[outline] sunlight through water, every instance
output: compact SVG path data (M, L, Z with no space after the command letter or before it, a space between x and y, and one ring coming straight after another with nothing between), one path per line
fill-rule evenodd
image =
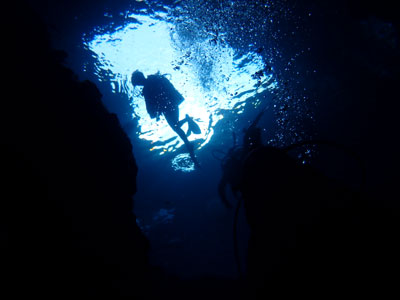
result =
M101 80L101 72L111 73L110 82L112 90L119 93L126 93L130 99L133 110L133 118L137 119L138 124L137 133L140 139L149 141L149 150L161 154L168 152L174 152L183 145L182 141L168 125L163 116L159 121L151 119L146 110L144 98L139 87L134 88L130 82L131 73L138 69L146 76L159 72L167 77L179 92L184 96L185 100L179 107L181 120L187 114L195 119L201 130L200 134L192 134L187 138L196 143L196 148L200 149L209 142L214 133L213 129L217 122L223 118L223 110L233 110L238 114L243 113L247 100L266 90L271 90L277 88L277 83L272 74L265 71L265 63L260 55L255 52L239 53L221 39L215 39L211 36L188 40L179 34L173 17L168 12L157 12L150 14L133 13L126 17L131 21L117 28L111 32L94 35L90 41L85 41L86 47L93 52L96 59L96 74ZM188 124L184 124L182 128L186 133ZM261 72L261 76L254 76Z

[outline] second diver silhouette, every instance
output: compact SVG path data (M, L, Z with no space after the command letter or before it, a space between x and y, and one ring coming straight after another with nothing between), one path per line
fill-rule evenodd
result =
M194 154L194 148L187 138L191 132L198 134L200 129L193 119L187 115L185 119L179 122L179 105L184 101L184 97L180 94L166 77L158 73L156 74L150 75L146 78L142 72L137 70L131 74L131 83L135 86L143 86L143 92L142 90L146 105L146 109L151 118L155 118L159 120L160 115L164 115L165 118L170 127L175 131L185 144L185 145L196 168L199 168L200 166ZM181 126L186 122L188 122L189 127L187 136L181 128Z

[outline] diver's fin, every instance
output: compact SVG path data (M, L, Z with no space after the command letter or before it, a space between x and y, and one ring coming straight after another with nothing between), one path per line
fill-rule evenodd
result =
M200 134L201 132L201 130L197 123L192 119L194 118L189 117L187 118L189 129L188 131L193 132L195 134Z
M181 127L188 121L187 118L185 118L181 120L178 122L178 127Z

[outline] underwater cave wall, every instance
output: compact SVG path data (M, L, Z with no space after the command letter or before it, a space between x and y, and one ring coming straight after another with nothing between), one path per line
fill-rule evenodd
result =
M9 77L6 82L8 92L2 108L1 129L1 174L3 179L0 204L1 246L2 262L1 273L5 289L14 294L33 294L94 295L134 295L145 289L146 278L148 242L136 224L133 212L133 196L136 191L136 180L137 168L129 139L123 131L116 116L108 112L102 104L102 96L96 86L88 81L80 82L74 73L61 63L67 54L51 50L45 27L31 10L22 4L18 8L10 9L8 16L2 20L2 28L10 28L5 37L7 41L5 71Z

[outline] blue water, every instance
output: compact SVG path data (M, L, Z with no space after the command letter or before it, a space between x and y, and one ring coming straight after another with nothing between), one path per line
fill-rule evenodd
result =
M243 132L262 109L267 109L259 123L263 131L263 142L277 147L312 137L313 112L312 101L306 92L306 88L301 89L288 85L288 81L300 84L302 75L295 67L297 60L310 51L309 47L298 46L289 51L280 50L279 45L288 34L295 34L301 28L281 29L279 22L292 18L291 10L278 1L192 1L133 1L129 7L120 7L112 13L105 11L101 24L90 28L81 34L81 47L85 49L88 58L79 68L83 77L95 77L99 84L105 104L110 110L116 112L124 129L132 141L134 154L139 168L137 181L138 191L134 198L137 223L151 242L150 261L168 271L186 278L208 275L234 278L238 275L233 253L232 225L234 211L225 209L217 195L217 185L221 175L220 161L211 155L213 150L227 151L233 144L232 133L241 141ZM158 122L147 114L141 90L130 85L130 75L138 69L148 76L157 72L164 73L186 100L180 106L180 119L187 114L193 117L201 128L201 134L188 137L196 146L196 155L202 167L196 171L185 153L184 144L170 128L163 117ZM242 210L239 215L239 238L241 262L245 266L248 229ZM300 159L306 161L312 153L309 148L298 154ZM228 192L229 200L235 205L236 199Z

